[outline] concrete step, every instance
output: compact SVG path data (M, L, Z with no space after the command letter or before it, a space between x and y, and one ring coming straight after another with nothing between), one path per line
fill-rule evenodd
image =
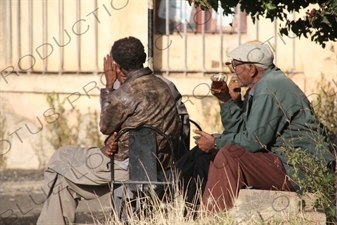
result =
M315 199L313 194L307 194L300 196L296 193L292 192L246 189L242 189L235 203L235 207L229 212L236 222L238 224L261 224L266 222L277 223L277 221L289 221L289 224L301 224L326 225L326 214L322 211L314 210L312 205Z

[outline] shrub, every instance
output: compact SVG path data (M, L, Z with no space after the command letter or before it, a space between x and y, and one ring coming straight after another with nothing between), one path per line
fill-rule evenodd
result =
M289 163L294 165L295 179L294 181L300 186L299 194L310 192L315 194L316 199L314 203L314 207L323 209L326 214L328 223L336 223L336 188L335 183L336 179L333 165L327 165L325 161L321 159L320 154L314 155L308 154L305 150L297 149L289 145L290 151L288 151ZM331 152L335 158L336 152L332 149L336 149L336 137L337 131L336 127L337 121L337 105L336 90L337 84L333 81L336 86L335 88L330 81L325 81L323 74L320 81L317 84L317 91L315 92L316 99L312 100L312 105L318 119L325 126L320 126L321 130L319 132L320 136L315 138L316 148L321 149L326 152ZM310 134L306 137L301 138L311 138Z
M47 127L49 130L51 135L47 139L50 144L56 149L60 148L61 146L68 145L78 145L79 129L79 125L81 121L81 115L79 110L74 110L68 111L63 107L65 100L61 101L58 94L54 93L48 95L47 96L47 102L50 108L54 109L57 116L53 122L48 123ZM76 115L74 115L76 122L73 121L70 115L74 111ZM74 122L71 127L69 121Z
M98 128L98 111L91 111L89 107L87 117L88 123L84 125L84 116L78 109L66 110L64 106L65 100L61 101L59 95L55 93L47 95L47 101L50 108L54 109L55 113L54 112L55 117L53 122L48 123L47 127L50 131L50 135L47 139L50 144L56 149L66 145L74 145L79 146L83 145L88 147L93 146L101 147L103 145L102 136ZM83 126L85 126L84 133L83 137L80 136L80 131Z
M5 148L5 143L6 142L2 141L0 143L0 168L5 168L7 160L6 151L5 153L6 146ZM3 140L5 139L5 135L7 134L6 119L0 112L0 139Z

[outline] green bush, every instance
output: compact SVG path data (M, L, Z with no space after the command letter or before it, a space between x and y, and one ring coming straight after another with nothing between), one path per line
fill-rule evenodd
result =
M0 113L0 140L4 140L7 133L6 121L6 117L3 116L1 112ZM1 141L0 144L0 168L5 168L6 166L7 158L5 150L5 142Z
M320 83L318 82L316 87L317 97L312 104L317 116L322 123L326 126L327 130L327 141L331 144L333 144L333 147L336 148L336 142L335 144L337 132L337 84L335 80L331 81L326 81L323 74L322 74Z
M84 116L78 109L66 110L64 106L65 100L61 101L59 95L55 93L47 95L47 102L50 108L54 109L54 113L55 117L52 122L48 123L47 127L49 130L50 135L47 138L48 142L55 148L55 150L65 145L86 146L88 147L93 146L101 147L103 144L102 140L102 136L99 131L98 126L98 112L89 110L88 114L87 114L89 122L86 125L84 129L85 133L83 138L80 137L80 130L83 126L83 120Z
M95 146L99 147L103 146L102 136L103 138L103 136L99 129L99 124L98 126L99 120L99 114L96 109L95 111L94 109L92 112L90 108L88 108L88 113L89 121L86 125L85 130L85 138L83 142L84 145L89 146Z
M335 184L336 180L335 172L335 168L327 166L326 162L322 160L319 154L315 155L308 154L305 150L299 149L295 149L291 145L287 150L289 158L288 162L294 166L295 173L294 180L300 187L299 194L310 192L315 194L315 198L314 207L322 209L325 211L327 218L327 222L335 224L336 220L336 188ZM336 143L335 142L337 131L336 127L337 123L337 108L336 87L330 81L325 81L323 74L320 81L317 84L317 90L313 92L316 98L312 101L312 105L319 120L324 126L320 126L320 136L315 138L316 148L321 149L326 152L330 152L335 156ZM311 137L302 137L306 139Z
M53 122L48 123L47 127L50 132L50 136L46 138L50 144L56 149L60 148L61 146L68 145L78 145L78 137L79 129L78 125L80 124L81 120L81 116L79 110L71 110L69 113L64 107L65 100L61 101L59 95L55 93L47 95L47 102L50 108L53 108L57 116ZM78 115L74 116L76 121L71 127L69 121L73 119L69 116L73 111Z

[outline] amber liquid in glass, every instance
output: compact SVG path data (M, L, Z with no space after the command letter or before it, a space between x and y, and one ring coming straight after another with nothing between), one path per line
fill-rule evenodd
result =
M211 89L215 92L216 92L220 93L223 88L224 85L223 84L224 81L220 80L222 81L212 81Z

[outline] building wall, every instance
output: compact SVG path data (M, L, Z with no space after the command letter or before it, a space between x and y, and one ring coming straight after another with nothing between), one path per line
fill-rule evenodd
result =
M103 57L109 53L113 41L126 36L136 36L142 41L146 49L148 44L147 24L148 1L144 0L130 1L126 0L102 1L1 1L1 46L0 50L1 60L0 94L1 114L6 117L6 134L1 141L5 146L8 168L37 168L39 164L44 164L54 150L45 139L49 136L47 128L48 119L45 113L50 109L46 101L46 94L54 92L60 93L60 98L65 101L66 110L78 109L85 113L89 107L99 109L99 88L104 87L103 71ZM154 70L172 80L183 95L184 100L192 119L198 122L204 130L212 133L222 131L219 119L217 102L211 95L209 89L209 74L220 72L228 74L228 70L223 64L227 60L226 53L242 43L256 39L266 42L275 50L275 63L293 79L306 94L312 93L323 72L326 80L336 81L337 68L336 57L337 43L328 43L325 49L305 38L280 37L277 31L278 22L272 23L266 20L260 20L256 26L247 18L247 32L243 33L206 34L190 33L185 34L174 32L168 36L155 34L154 59ZM43 146L44 154L39 153L37 146ZM41 136L44 142L40 144Z

